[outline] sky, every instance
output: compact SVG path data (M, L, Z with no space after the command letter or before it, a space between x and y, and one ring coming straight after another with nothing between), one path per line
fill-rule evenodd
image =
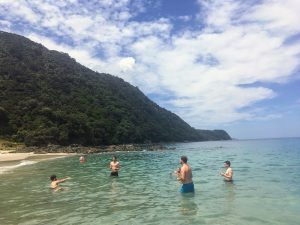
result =
M120 77L140 89L152 100L161 106L177 114L193 127L200 129L224 129L234 138L244 139L259 138L300 137L300 0L97 0L13 0L0 0L0 30L20 34L51 49L67 53L78 62L95 71L107 73Z

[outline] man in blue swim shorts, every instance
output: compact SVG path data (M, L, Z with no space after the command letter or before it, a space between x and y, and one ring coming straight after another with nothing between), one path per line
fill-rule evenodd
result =
M188 160L186 156L182 156L180 160L180 164L182 165L181 169L177 171L177 178L182 184L182 186L180 190L181 193L185 193L194 192L194 185L192 179L192 172L191 167L187 164L187 160Z

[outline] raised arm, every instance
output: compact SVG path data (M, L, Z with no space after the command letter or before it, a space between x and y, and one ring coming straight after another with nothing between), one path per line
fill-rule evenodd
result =
M182 182L184 182L186 178L186 170L185 169L181 169L180 173L178 173L178 178L176 178Z
M57 185L58 184L64 182L69 179L71 178L69 177L67 177L62 179L56 180Z

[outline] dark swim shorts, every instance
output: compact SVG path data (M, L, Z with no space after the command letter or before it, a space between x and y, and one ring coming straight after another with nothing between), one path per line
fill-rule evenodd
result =
M118 171L114 171L116 172L111 172L110 176L116 176L117 178L118 174Z

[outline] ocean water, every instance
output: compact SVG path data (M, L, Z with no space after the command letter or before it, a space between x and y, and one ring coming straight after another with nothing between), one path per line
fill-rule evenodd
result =
M118 178L109 177L110 172L108 167L112 154L102 154L88 155L86 164L80 164L77 156L57 159L20 167L0 175L0 224L89 224L153 224L174 225L178 224L247 225L296 225L300 224L300 139L289 139L207 142L173 144L176 149L167 151L116 153L122 166ZM179 193L180 184L172 174L178 165L180 155L187 155L193 171L195 187L196 191L194 195L190 194L183 195ZM49 187L49 177L55 173L58 177L71 176L72 179L62 184L64 191L52 192ZM218 175L223 166L224 160L231 160L234 173L234 183L227 183Z

